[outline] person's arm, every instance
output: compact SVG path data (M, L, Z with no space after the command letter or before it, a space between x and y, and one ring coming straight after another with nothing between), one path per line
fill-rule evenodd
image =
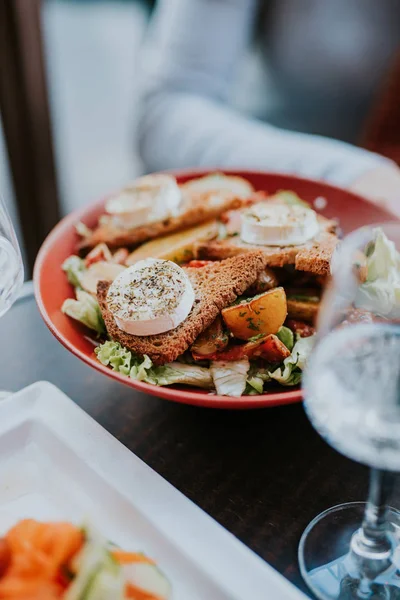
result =
M197 166L212 167L240 167L292 173L322 179L346 186L381 165L394 170L391 162L377 155L342 142L318 136L285 131L238 114L227 106L237 66L249 41L257 4L255 0L159 0L153 22L150 48L146 60L146 92L142 105L140 124L140 150L147 170Z

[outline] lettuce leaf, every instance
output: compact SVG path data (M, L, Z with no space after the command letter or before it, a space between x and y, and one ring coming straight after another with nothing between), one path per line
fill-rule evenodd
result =
M210 368L178 362L173 362L163 366L154 366L149 356L138 357L117 342L107 341L95 349L98 360L105 366L109 366L114 370L135 379L148 383L161 386L176 384L190 385L207 389L211 389L215 386L218 394L238 397L244 393L252 395L262 393L266 382L274 380L282 385L289 386L298 384L301 378L301 374L314 342L313 336L308 338L299 338L293 348L291 355L276 369L272 372L265 368L261 368L256 365L250 366L248 359L230 362L220 361L212 361Z
M292 350L294 346L294 335L292 330L287 327L283 326L278 330L278 331L276 335L283 344L287 347L289 351L293 351Z
M269 377L284 386L293 386L300 383L302 372L313 347L315 341L314 336L303 338L298 338L290 355L284 360L282 365L272 372L268 371Z
M68 280L75 288L81 288L81 277L83 273L86 269L85 265L84 260L74 254L65 260L62 266L62 270L66 273Z
M397 251L394 243L390 241L381 229L377 228L375 231L375 240L367 252L367 278L365 282L358 287L355 305L359 308L363 308L383 316L391 318L400 318L400 253Z
M70 298L65 300L62 306L62 312L72 318L80 322L100 335L107 333L99 305L96 299L90 294L78 288L76 290L76 300Z
M164 386L174 384L181 384L194 386L209 389L213 389L213 382L210 370L209 368L177 362L173 362L166 365L153 368L147 371L145 381L157 385Z
M210 368L212 377L217 393L221 395L236 397L241 397L245 390L247 381L247 375L250 365L248 357L235 361L212 361Z
M142 358L135 355L117 342L111 341L107 341L94 350L98 359L104 366L109 366L114 370L137 380L156 385L163 386L175 384L180 384L191 385L208 389L213 387L212 377L209 369L194 365L175 362L162 366L154 366L150 358L146 355Z
M262 378L256 374L254 375L253 375L247 379L247 386L246 391L248 395L258 394L262 394L264 385L264 382Z

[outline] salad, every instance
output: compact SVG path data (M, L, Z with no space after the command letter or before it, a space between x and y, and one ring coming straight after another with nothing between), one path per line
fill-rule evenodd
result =
M146 176L110 199L94 231L81 223L76 224L80 241L77 253L67 258L62 267L75 292L75 297L64 300L62 312L91 330L95 339L95 355L100 363L128 377L158 386L182 384L201 388L220 395L234 396L262 394L273 386L294 386L300 384L302 371L313 346L316 320L321 296L330 272L330 260L338 240L334 222L323 218L293 192L285 191L268 196L265 191L255 191L247 180L215 173L179 186L172 176ZM158 205L157 213L150 207ZM194 215L193 204L198 207Z
M5 600L19 599L24 600L163 600L170 598L171 590L169 582L156 565L153 560L140 553L124 551L108 542L92 527L78 527L68 522L46 523L28 519L18 522L0 541L0 599Z

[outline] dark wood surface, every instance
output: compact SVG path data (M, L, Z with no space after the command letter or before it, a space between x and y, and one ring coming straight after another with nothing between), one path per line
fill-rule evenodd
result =
M2 342L2 360L0 364L0 388L15 391L38 380L48 380L56 385L138 456L301 589L306 590L299 573L297 561L297 546L302 532L311 519L326 508L344 502L364 499L367 491L368 470L346 459L327 446L311 427L300 404L287 407L244 412L220 411L184 406L138 393L105 377L83 364L62 347L52 336L42 321L32 296L18 302L0 322L0 338ZM400 495L397 486L392 504L398 507Z
M46 235L58 221L60 217L56 176L53 152L52 138L41 30L41 0L0 0L0 109L17 204L28 264L28 269L32 269L37 252Z

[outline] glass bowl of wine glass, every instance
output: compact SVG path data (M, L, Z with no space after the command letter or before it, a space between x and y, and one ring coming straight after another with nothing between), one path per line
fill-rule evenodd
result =
M4 315L12 305L16 299L23 283L24 275L23 264L19 247L14 228L8 214L4 203L0 196L0 317Z
M318 318L316 344L309 360L303 382L306 413L315 429L334 448L346 456L371 468L369 495L366 502L353 502L330 508L313 520L303 533L299 548L299 564L304 579L317 598L324 600L353 599L400 600L400 513L387 505L392 490L395 473L400 470L400 224L389 223L360 229L348 236L337 249L332 261L332 276L324 296Z

